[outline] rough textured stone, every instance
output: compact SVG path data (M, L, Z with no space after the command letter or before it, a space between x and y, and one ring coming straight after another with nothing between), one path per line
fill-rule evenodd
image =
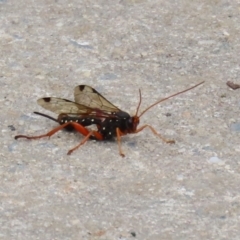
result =
M0 68L1 129L0 178L1 182L0 193L0 239L62 239L105 239L140 239L177 239L239 239L240 233L239 218L240 214L239 115L240 90L231 90L225 83L229 80L239 84L240 34L239 1L233 0L214 1L204 0L169 1L157 0L87 1L47 0L39 1L0 1ZM81 83L93 86L117 106L131 114L135 112L139 101L138 88L142 90L142 110L160 98L182 90L205 79L205 84L189 92L160 104L141 117L141 124L150 124L165 137L176 140L176 145L167 145L157 138L148 130L135 135L123 137L122 145L126 158L119 157L116 142L88 142L69 157L65 154L83 138L78 134L61 132L48 139L29 141L21 139L14 141L15 134L36 134L45 133L57 124L31 113L35 111L46 112L37 105L36 100L41 97L53 96L73 99L73 88Z

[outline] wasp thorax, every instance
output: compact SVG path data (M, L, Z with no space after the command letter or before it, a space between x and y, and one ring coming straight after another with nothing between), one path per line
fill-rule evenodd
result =
M122 119L126 119L130 118L130 116L127 112L119 111L120 112L116 112L115 115L120 118Z

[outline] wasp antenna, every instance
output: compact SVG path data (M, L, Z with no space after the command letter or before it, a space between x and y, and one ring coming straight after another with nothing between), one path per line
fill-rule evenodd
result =
M141 103L142 99L141 93L141 89L139 89L139 102L136 112L135 116L137 116Z
M189 88L182 91L176 93L160 100L146 108L139 116L140 117L145 113L151 108L156 105L166 100L181 94L193 89L194 88L195 88L200 85L204 83L206 81L203 81ZM140 106L138 106L137 111L139 107Z
M38 112L35 112L33 113L47 118L53 120L53 121L58 122L58 120L48 115Z

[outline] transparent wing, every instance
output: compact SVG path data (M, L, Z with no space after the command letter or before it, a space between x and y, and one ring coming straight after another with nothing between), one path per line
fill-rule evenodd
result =
M85 85L80 85L74 88L74 94L75 102L81 104L82 104L92 109L97 109L109 114L116 112L120 112L121 110L117 107L111 103L93 88L89 86Z
M105 118L110 116L113 117L114 115L105 111L101 110L102 109L92 108L66 99L51 97L48 97L44 98L38 99L37 103L44 108L57 114L62 114L62 113L70 115L88 116Z
M94 110L81 104L76 103L66 99L51 97L47 97L45 98L38 99L37 103L44 108L53 112L57 114L65 113L80 114L89 114Z

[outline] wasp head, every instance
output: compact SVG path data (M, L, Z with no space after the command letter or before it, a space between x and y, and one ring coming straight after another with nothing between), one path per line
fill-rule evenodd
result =
M140 120L139 122L139 117L138 116L134 116L131 118L132 126L132 130L134 133L137 129L137 125L138 127Z

